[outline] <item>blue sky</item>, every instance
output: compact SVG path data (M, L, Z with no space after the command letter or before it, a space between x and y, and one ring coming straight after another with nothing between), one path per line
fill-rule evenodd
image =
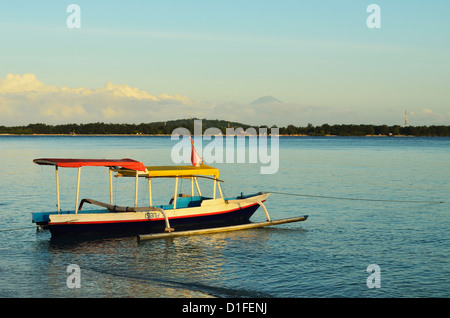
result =
M52 123L65 122L148 122L189 117L214 118L269 125L341 123L402 124L405 109L410 125L450 124L450 3L446 1L363 1L359 0L277 1L98 1L18 1L0 2L0 125L23 124L36 121ZM81 7L81 29L68 29L66 7L73 2ZM381 10L381 29L368 29L366 7L372 3L378 4ZM256 99L268 95L276 97L282 104L249 104Z

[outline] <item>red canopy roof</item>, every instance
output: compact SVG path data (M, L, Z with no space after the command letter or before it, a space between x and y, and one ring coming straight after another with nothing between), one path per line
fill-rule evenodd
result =
M129 169L141 171L145 171L146 169L143 163L132 159L118 159L120 160L112 159L70 159L48 158L42 158L40 159L34 159L33 162L40 165L52 165L60 167L69 167L76 168L84 166L101 166L110 167L117 166Z

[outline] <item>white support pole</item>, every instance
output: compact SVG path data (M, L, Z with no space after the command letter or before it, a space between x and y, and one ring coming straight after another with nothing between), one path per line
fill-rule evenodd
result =
M178 186L178 177L176 177L175 180L175 189L174 194L173 207L174 211L176 209L177 197L178 195L177 194L178 188L177 190Z
M194 179L196 186L199 196L202 196L200 188L196 177L194 177Z
M224 199L222 191L220 184L220 182L217 182L218 189L219 189L220 196L223 200Z
M56 176L56 188L57 204L57 213L60 213L60 201L59 184L59 179L58 166L55 166Z
M218 180L214 179L213 186L213 199L217 198L216 197L216 187L217 181Z
M79 213L78 212L78 207L79 195L80 181L80 177L81 167L78 167L77 185L76 195L75 210L75 214Z
M194 177L191 177L191 197L194 197Z
M138 203L138 172L136 169L135 184L135 198L134 207L137 207Z
M113 192L112 175L112 169L109 169L109 181L110 185L109 183L110 189L109 187L110 195L110 204L113 205Z
M148 184L149 198L149 206L152 206L152 196L151 183L151 179L149 176L148 180Z

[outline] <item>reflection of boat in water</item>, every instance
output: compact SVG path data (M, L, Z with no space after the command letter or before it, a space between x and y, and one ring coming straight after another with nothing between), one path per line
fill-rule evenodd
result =
M258 227L305 220L308 216L275 221L271 221L264 203L270 193L260 193L230 197L224 197L220 184L218 169L202 164L196 164L192 166L144 166L141 162L130 159L111 160L103 159L48 159L44 158L32 160L35 164L56 166L57 210L49 212L38 212L32 213L32 221L43 228L50 230L53 236L89 235L102 236L125 236L142 234L141 238L155 238L160 236L145 236L152 233L162 233L171 236L187 234L200 234L206 231L224 231ZM79 201L80 175L83 166L101 166L109 168L109 181L110 202L106 203L86 198ZM59 186L59 167L78 168L78 173L75 209L70 211L64 211L60 209ZM113 204L113 190L112 177L114 173L116 177L135 177L135 197L134 206L130 207L118 206ZM153 205L151 180L156 178L173 178L175 182L174 195L167 204L159 205ZM147 178L149 206L138 206L138 178ZM213 193L212 197L203 196L197 178L205 178L211 180L213 184ZM261 205L266 215L267 222L251 223L250 218ZM190 179L191 194L178 194L178 188L179 179ZM85 209L86 204L90 204L94 209Z

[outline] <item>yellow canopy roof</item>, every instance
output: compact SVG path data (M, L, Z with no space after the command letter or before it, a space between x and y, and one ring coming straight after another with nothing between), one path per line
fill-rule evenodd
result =
M208 176L214 176L217 180L219 177L219 170L213 167L205 165L201 165L197 167L193 166L146 166L147 171L143 172L139 171L138 174L139 176L152 177L178 177L199 175ZM128 177L136 176L136 171L128 169L117 169L117 177L122 177L130 176Z

